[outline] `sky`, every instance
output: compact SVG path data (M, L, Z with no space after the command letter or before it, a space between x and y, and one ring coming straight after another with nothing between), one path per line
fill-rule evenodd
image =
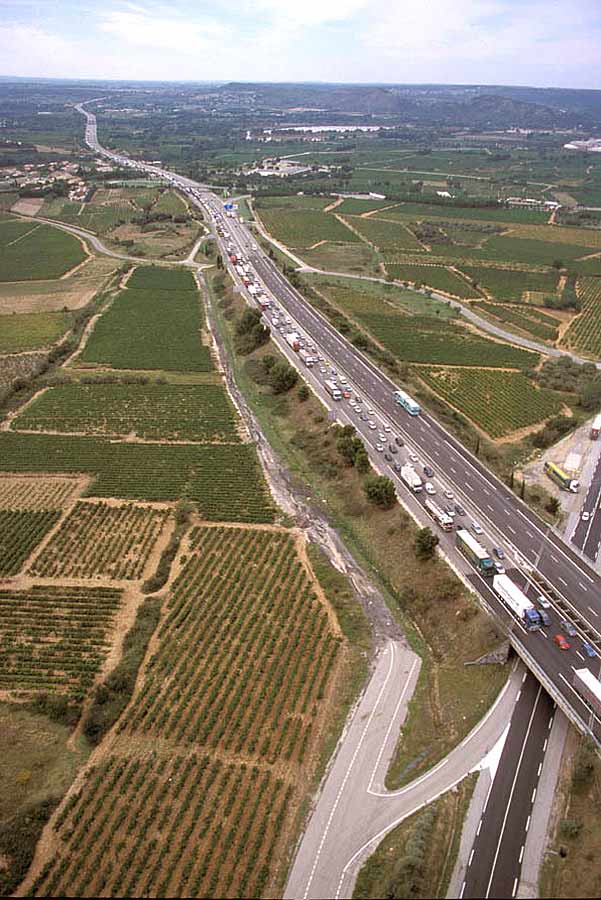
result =
M178 0L141 3L105 0L0 0L0 76L15 76L139 80L330 81L339 82L494 84L590 88L601 89L601 0L293 0Z

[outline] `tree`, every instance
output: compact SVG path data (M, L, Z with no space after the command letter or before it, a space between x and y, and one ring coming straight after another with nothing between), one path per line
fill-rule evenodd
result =
M299 388L298 393L298 398L300 402L304 402L308 399L310 394L309 389L307 385L303 383Z
M414 546L417 559L426 560L433 557L435 549L439 542L439 537L433 533L429 527L425 527L418 530L416 537Z
M557 497L551 496L545 506L546 511L555 516L559 513L561 506L559 499Z
M269 376L269 381L274 394L284 393L291 389L298 382L298 374L296 370L286 362L282 360L275 363L271 368Z
M364 446L360 450L358 450L355 456L355 467L359 473L363 475L369 473L371 466L368 454Z
M373 475L366 478L364 482L364 491L369 502L383 509L390 509L396 502L396 494L394 484L388 477L384 476Z

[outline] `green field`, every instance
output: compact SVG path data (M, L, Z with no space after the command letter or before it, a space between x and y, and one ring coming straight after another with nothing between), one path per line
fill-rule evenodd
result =
M294 211L284 208L263 208L255 206L265 228L273 238L294 249L300 249L309 247L321 241L357 242L361 239L338 220L334 215L311 209L300 211Z
M58 278L87 258L79 240L67 233L51 226L32 222L20 223L18 230L11 219L0 223L0 245L2 249L0 260L0 281L6 282L17 281L29 281ZM26 224L28 228L23 231L22 224Z
M362 218L355 216L345 219L350 226L361 234L364 239L373 245L386 257L399 251L423 251L424 247L404 225L379 221L372 218Z
M15 353L36 350L52 346L68 331L72 324L72 316L68 313L54 312L50 313L14 314L0 316L0 353Z
M550 294L556 292L558 281L558 271L540 272L503 268L472 266L460 264L461 271L496 299L517 301L521 300L525 291L545 292Z
M501 438L519 429L532 426L561 411L561 401L552 392L535 388L529 380L520 373L491 371L487 369L473 368L468 370L420 367L418 374L429 387L493 438Z
M17 430L71 432L104 435L126 435L133 433L139 437L148 439L239 442L236 414L223 386L215 384L160 384L138 385L116 384L70 384L51 388L39 397L18 416L13 425Z
M529 315L529 307L521 306L517 308L513 306L480 302L473 304L472 308L476 312L483 310L502 322L512 324L534 336L544 340L555 341L558 335L557 324L549 324Z
M315 210L321 210L335 202L336 198L328 196L302 195L292 195L294 196L270 197L260 197L255 200L255 207L260 211L267 210L280 209L292 211Z
M83 363L96 363L120 369L133 369L190 372L207 372L214 369L209 348L201 344L200 330L204 322L198 291L178 290L136 289L128 287L121 291L113 303L97 322L79 359ZM144 282L152 279L154 275L143 274Z
M128 289L152 289L162 291L197 291L197 285L191 272L182 268L169 268L149 265L151 266L137 266L127 282Z
M363 213L386 208L394 205L394 201L373 199L345 198L341 204L335 208L335 212L344 215L360 215Z
M580 278L578 282L578 293L582 305L581 312L573 321L563 338L563 343L575 351L581 351L601 359L601 278Z
M120 591L104 588L35 586L27 591L0 590L0 689L23 695L49 690L70 694L78 697L93 684L95 677L109 650L109 633L122 596Z
M453 205L410 203L403 203L393 210L387 210L375 214L374 218L397 220L405 220L409 218L434 218L481 221L514 224L543 224L548 221L549 213L516 208L478 207L462 207Z
M0 509L0 576L11 576L17 574L32 551L40 542L58 519L60 515L59 511L42 510Z
M189 215L189 211L186 204L179 194L175 191L165 191L160 194L158 199L154 204L152 210L155 213L164 213L170 215Z
M35 435L6 432L0 434L0 469L7 472L88 473L95 476L86 495L98 497L115 497L136 500L176 501L183 498L197 503L202 516L210 520L262 522L273 521L273 506L258 463L253 444L147 444L104 441L93 437Z
M463 366L486 366L502 368L528 368L537 364L538 355L510 345L491 341L477 336L440 315L409 315L367 292L327 285L321 287L321 291L341 309L347 312L360 323L384 346L398 358L407 362L443 364Z
M126 200L116 203L112 203L104 205L91 203L84 204L82 210L82 204L61 199L46 201L40 212L42 216L75 225L103 236L120 225L128 223L140 213L134 205Z
M388 273L397 281L404 281L424 286L464 299L479 297L480 293L447 267L441 266L398 265L388 263L387 268Z

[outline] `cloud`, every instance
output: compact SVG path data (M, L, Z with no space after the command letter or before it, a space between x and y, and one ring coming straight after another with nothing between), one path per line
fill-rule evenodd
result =
M209 50L217 50L219 41L230 41L232 37L231 28L214 17L207 16L192 20L186 18L174 10L170 16L166 7L139 7L131 2L118 9L109 10L101 14L100 30L125 43L154 50L168 50L183 54L205 53Z
M53 33L33 24L16 22L10 24L0 25L0 46L5 50L0 56L0 70L7 74L17 73L23 75L59 77L64 73L65 61L73 58L73 46L59 34Z

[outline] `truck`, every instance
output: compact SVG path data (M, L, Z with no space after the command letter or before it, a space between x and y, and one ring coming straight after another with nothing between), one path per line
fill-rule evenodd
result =
M405 484L415 493L421 492L423 487L422 480L411 464L406 464L401 467L400 475Z
M436 504L432 499L429 498L424 501L424 507L438 525L445 531L451 531L453 528L453 519Z
M231 262L235 265L237 263L238 259L237 255L235 253L231 253L229 257Z
M555 463L547 461L544 465L544 470L548 477L557 484L562 489L575 493L579 492L579 481L570 477L566 472L557 465Z
M342 400L342 394L338 386L335 382L327 379L324 383L325 388L329 395L336 401Z
M597 440L601 433L601 415L597 415L593 421L591 426L590 435L591 440Z
M309 368L314 366L315 361L311 354L306 350L300 348L299 356L305 365Z
M483 577L491 577L495 575L496 570L494 562L489 553L466 529L458 529L456 533L456 545L459 550L479 572Z
M394 394L395 401L401 405L410 415L417 416L421 412L421 408L418 403L405 392L403 390L397 389Z
M493 579L493 589L515 618L529 631L534 631L540 629L542 622L538 611L518 586L506 575L497 574Z
M588 668L574 669L573 682L573 686L579 694L598 716L601 716L601 683Z
M299 335L295 332L291 332L286 335L286 341L293 350L297 352L300 350Z

